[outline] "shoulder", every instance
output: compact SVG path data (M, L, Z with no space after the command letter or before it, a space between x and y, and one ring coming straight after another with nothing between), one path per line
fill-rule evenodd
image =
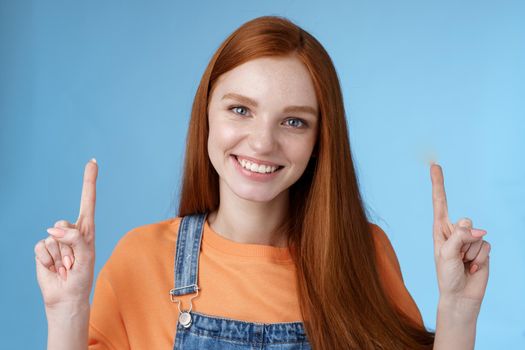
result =
M377 255L377 259L382 263L387 263L392 265L396 270L400 270L399 263L394 249L390 240L388 236L382 228L376 224L369 223L370 230L373 237L374 242Z
M169 219L153 223L142 225L134 228L125 233L116 245L107 263L108 267L115 266L121 266L125 263L131 262L134 264L140 264L142 259L151 261L151 257L171 255L175 246L178 229L181 217L175 217Z
M136 247L144 247L144 245L148 245L162 243L168 241L175 241L179 225L181 218L179 217L172 218L157 222L142 225L129 230L118 242L117 246L122 247L127 247L131 248Z
M375 244L377 265L380 278L387 295L397 307L403 313L418 324L423 325L422 317L418 308L414 300L405 285L400 265L396 254L388 236L382 228L375 224L370 223L369 225Z
M379 225L372 223L369 222L369 228L374 240L374 242L377 246L377 244L381 245L390 244L389 238L385 232Z

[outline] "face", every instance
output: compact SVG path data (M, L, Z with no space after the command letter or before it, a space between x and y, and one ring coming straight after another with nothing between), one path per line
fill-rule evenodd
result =
M302 175L310 159L316 140L318 124L318 105L312 80L306 66L295 56L287 57L265 57L251 60L223 74L216 82L208 106L209 129L208 150L210 159L220 178L221 194L225 191L243 199L258 202L269 202L280 196L287 195L287 191Z

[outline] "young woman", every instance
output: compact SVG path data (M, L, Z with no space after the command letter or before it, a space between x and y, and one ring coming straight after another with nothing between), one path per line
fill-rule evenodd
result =
M244 24L223 42L207 67L196 93L188 132L182 189L178 217L134 229L125 235L98 276L92 308L88 303L93 280L95 220L95 185L98 167L94 159L86 165L79 217L75 224L62 220L49 229L50 236L35 245L37 275L45 303L49 329L48 349L101 349L421 349L470 349L474 346L476 322L488 278L490 245L481 238L487 232L473 228L470 219L449 222L442 170L437 164L430 165L434 214L434 251L440 295L435 333L426 330L418 309L405 287L396 255L384 231L367 221L350 152L341 88L331 59L316 38L289 21L279 17L261 17Z

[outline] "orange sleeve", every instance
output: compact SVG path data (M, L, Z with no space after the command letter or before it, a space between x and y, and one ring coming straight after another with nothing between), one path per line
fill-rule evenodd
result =
M89 350L117 350L130 348L126 332L119 308L118 302L110 282L106 275L105 266L100 272L97 279L90 315L88 346Z
M385 232L378 225L371 224L375 244L376 248L379 273L385 290L392 301L400 310L419 325L425 327L419 310L415 302L406 287L403 278L399 262L392 245Z

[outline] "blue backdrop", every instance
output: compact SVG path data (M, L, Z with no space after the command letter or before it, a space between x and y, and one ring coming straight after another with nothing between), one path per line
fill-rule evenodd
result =
M525 204L525 170L523 154L525 150L525 3L519 0L469 1L283 1L211 1L207 2L141 1L1 0L0 7L0 187L1 252L0 327L3 349L43 349L46 342L46 319L35 273L33 246L47 235L45 229L61 218L76 221L79 205L83 166L93 156L99 161L96 274L120 238L131 228L175 215L185 138L193 96L203 70L220 42L243 22L261 15L285 15L318 38L330 53L339 73L346 104L351 142L362 189L372 219L388 233L400 260L406 285L416 301L429 328L435 328L438 293L433 256L430 173L423 159L433 153L443 167L451 218L472 217L475 226L486 229L492 246L489 284L478 322L477 349L525 349Z

